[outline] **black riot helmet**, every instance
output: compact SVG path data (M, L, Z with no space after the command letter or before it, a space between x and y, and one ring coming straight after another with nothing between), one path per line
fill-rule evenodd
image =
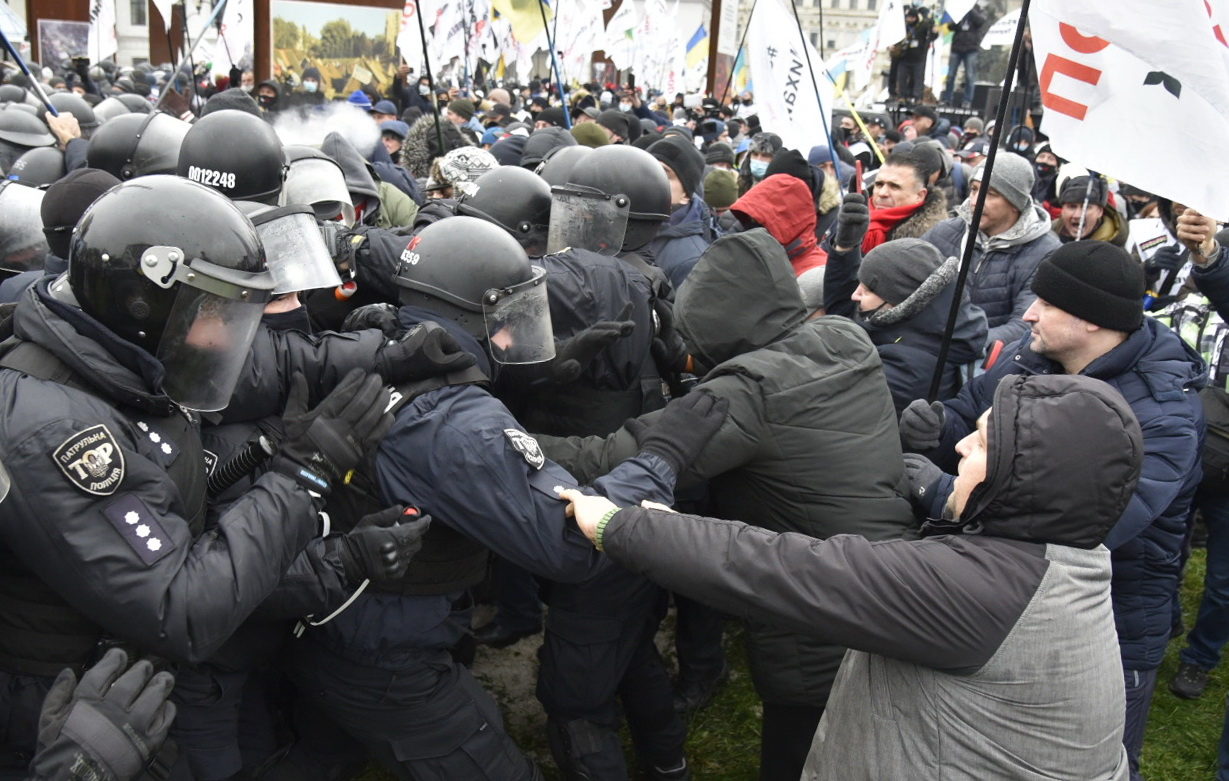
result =
M93 111L97 120L101 123L105 123L115 117L127 114L132 113L125 104L113 96L103 100L93 107Z
M501 166L482 175L472 183L472 190L459 198L455 210L457 214L479 218L501 227L515 238L529 256L544 255L551 210L551 193L549 185L538 176L523 168L508 166Z
M105 170L123 181L141 176L175 173L181 145L191 125L167 114L142 114L127 114L118 116L102 124L89 139L86 155L88 167Z
M274 284L256 228L228 199L208 187L174 176L150 176L124 182L101 195L82 216L70 242L68 285L80 308L122 338L152 352L165 367L163 389L169 397L187 408L205 411L222 409L229 401ZM65 294L52 285L56 296Z
M0 169L7 171L16 159L28 149L55 145L56 141L46 125L35 115L25 110L19 104L13 104L0 110Z
M43 190L23 186L11 180L0 181L0 278L31 270L42 269L49 244L43 232L41 206L45 194Z
M21 103L25 101L26 95L26 90L18 85L12 84L0 85L0 103Z
M486 346L495 362L503 364L539 363L555 356L544 269L531 263L524 250L509 234L497 226L476 218L460 216L434 222L409 240L393 281L400 287L400 301L404 305L424 308L454 321Z
M572 170L578 162L588 156L594 150L590 147L581 145L573 146L558 147L550 152L536 168L535 172L550 186L562 185L567 183Z
M200 117L186 135L180 149L177 171L179 175L215 189L233 200L246 200L276 205L284 178L285 166L281 142L271 125L258 117L243 111L225 109Z
M596 149L575 164L568 179L568 183L596 189L608 195L625 194L630 200L630 210L623 245L624 251L634 251L645 245L656 235L659 225L669 218L671 201L670 186L661 164L646 151L627 145L610 145Z
M64 153L55 147L39 147L27 151L14 161L7 173L8 179L30 187L43 187L51 184L65 176L67 172Z
M114 96L117 100L126 106L131 113L146 114L153 113L154 109L153 104L148 100L140 95L133 93L122 93Z
M83 138L88 138L93 129L99 125L99 121L90 105L83 98L73 93L65 92L51 94L48 99L60 114L68 113L75 117L81 130Z

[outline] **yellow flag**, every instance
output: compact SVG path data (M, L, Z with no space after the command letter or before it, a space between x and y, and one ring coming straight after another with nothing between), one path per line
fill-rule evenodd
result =
M547 21L553 19L553 11L548 0L492 0L492 6L499 15L510 23L512 34L516 40L524 44L529 44L535 41L544 29L543 10Z

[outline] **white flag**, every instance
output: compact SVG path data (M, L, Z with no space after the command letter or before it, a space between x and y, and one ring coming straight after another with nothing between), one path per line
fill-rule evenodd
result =
M973 7L977 5L977 0L946 0L943 6L943 12L949 16L953 23L959 23Z
M420 11L417 0L405 0L399 31L396 43L401 56L405 63L411 67L416 74L426 75L423 69L423 43L418 15Z
M222 15L221 32L217 54L219 55L214 61L214 72L225 73L233 66L242 69L253 68L254 14L252 0L228 0Z
M900 41L906 37L907 31L904 15L904 9L901 0L884 0L875 29L873 51L878 52L884 50Z
M95 62L111 57L118 52L118 42L116 32L116 15L115 0L92 0L90 14L90 27L88 41L88 55Z
M1009 12L989 27L983 37L981 43L981 48L987 50L994 46L1009 46L1013 44L1017 25L1020 15L1020 8Z
M824 131L826 118L831 116L832 85L818 56L800 34L796 21L780 0L759 0L749 24L747 51L762 128L779 135L787 148L798 149L805 155L812 146L828 143ZM807 66L807 53L814 68L814 82ZM822 106L816 101L816 84L819 91Z
M1229 28L1229 0L1165 4L1164 13L1148 0L1038 0L1029 14L1044 111L1042 126L1057 154L1084 166L1163 197L1177 201L1223 221L1229 220L1229 191L1222 185L1229 175L1229 159L1219 147L1229 132L1229 42L1224 31ZM1158 155L1163 155L1167 165L1157 165Z

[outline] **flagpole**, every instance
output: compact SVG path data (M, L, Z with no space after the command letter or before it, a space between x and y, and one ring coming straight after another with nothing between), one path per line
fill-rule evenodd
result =
M839 170L838 158L835 152L835 144L830 131L828 114L822 101L809 54L810 49L805 36L796 4L791 0L787 0L792 8L795 18L799 35L799 39L803 50L818 106L826 137L829 142L829 151L833 166L834 173ZM845 192L845 186L837 174L838 186L843 199ZM750 25L750 17L748 17L748 28Z
M730 94L730 90L737 71L738 58L743 55L745 42L747 36L750 28L750 20L755 11L758 0L753 0L752 6L747 18L748 22L739 43L734 59L724 92L721 99L723 103Z
M37 96L52 115L58 117L60 112L52 105L37 78L33 75L28 66L5 34L0 29L0 40L3 46L14 59L23 73L28 77L31 82L32 89L36 92Z
M931 402L937 400L957 319L959 315L980 222L992 178L992 172L1000 144L995 143L990 145L973 210L966 240L964 246L952 302L940 347L927 399ZM1023 0L1008 64L1004 85L996 111L996 127L1002 128L1005 122L1007 106L1022 48L1022 41L1031 0ZM1029 208L1036 208L1030 200Z
M203 40L205 33L215 21L227 4L227 0L220 0L204 25L200 34L173 70L170 83L173 84L182 66ZM186 6L184 6L182 22L185 39L189 36ZM155 104L155 110L159 109L167 94L167 90L163 90ZM195 90L195 73L192 72L192 82ZM169 35L168 37L168 46L170 46Z
M569 131L572 127L572 123L565 88L562 79L553 37L550 31L550 24L545 15L545 0L538 0L538 4L548 42L552 64L559 93L563 106L563 111L565 126Z
M430 90L430 102L433 112L437 142L437 148L441 156L445 153L443 136L440 118L440 112L437 95L434 84L434 76L430 64L429 52L426 37L425 25L422 16L421 4L415 1L415 14L420 32L420 41L422 46L423 64L423 70L427 76Z

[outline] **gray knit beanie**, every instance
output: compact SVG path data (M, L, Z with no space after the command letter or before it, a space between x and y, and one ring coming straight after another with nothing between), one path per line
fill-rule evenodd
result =
M928 242L914 237L889 241L876 247L865 256L858 271L858 280L871 291L892 305L897 305L904 301L938 268L943 264L944 258L936 247Z
M990 187L999 193L1021 213L1031 208L1033 203L1031 193L1035 180L1034 166L1023 156L1012 154L1000 154L996 156ZM982 181L984 173L984 164L974 172L973 181Z

